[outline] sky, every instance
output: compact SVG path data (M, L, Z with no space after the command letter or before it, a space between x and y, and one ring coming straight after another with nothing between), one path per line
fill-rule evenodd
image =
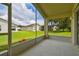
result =
M39 12L33 5L34 4L28 3L23 4L25 3L13 3L12 6L12 22L18 25L23 25L24 26L35 23L35 13L37 10L37 23L41 25L44 25L44 20L40 13ZM1 4L0 5L0 18L2 18L6 20L7 20L8 8L5 6Z

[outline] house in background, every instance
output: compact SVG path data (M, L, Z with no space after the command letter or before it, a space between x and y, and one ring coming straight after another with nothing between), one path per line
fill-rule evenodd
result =
M17 26L19 25L13 24L12 25L12 32L20 31L21 28L19 27Z
M21 31L19 30L24 30L35 31L36 29L35 28L37 27L37 31L41 31L40 30L41 25L35 23L28 25L25 26L21 25L17 25L13 23L12 24L12 32ZM4 19L0 18L0 33L8 33L8 21Z
M41 25L35 23L25 26L18 26L22 29L20 30L24 30L35 31L36 30L35 27L37 26L37 31L41 31L40 30Z
M5 20L1 18L0 19L0 33L7 33L8 31L8 22Z
M0 18L0 33L8 33L8 21L4 19ZM12 23L12 31L16 31L15 32L19 30L20 28L19 29L17 25Z

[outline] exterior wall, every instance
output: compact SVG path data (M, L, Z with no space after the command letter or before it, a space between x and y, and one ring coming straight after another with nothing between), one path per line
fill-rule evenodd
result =
M40 27L41 26L37 25L37 31L40 31Z
M16 26L12 26L13 29L16 29L11 31L13 32L15 32L19 31L20 28L19 27L15 25Z
M22 30L25 30L36 31L35 26L36 25L34 25L27 27L28 26L25 27L21 27ZM37 25L37 31L40 31L40 27L41 26Z
M8 23L6 22L0 21L1 30L0 33L7 33L8 31Z
M8 22L3 20L0 20L0 23L1 29L0 33L8 33ZM18 27L17 26L12 24L12 27L16 30L12 30L14 33L14 31L18 31Z
M36 25L32 26L32 28L33 30L31 31L36 31L35 26ZM40 27L41 26L37 25L37 31L40 31Z
M21 27L22 30L32 30L32 28L30 27Z
M21 29L21 28L17 26L16 27L16 31L22 30Z

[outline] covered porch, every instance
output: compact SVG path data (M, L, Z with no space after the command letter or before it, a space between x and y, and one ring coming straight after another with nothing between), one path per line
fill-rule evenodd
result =
M8 54L9 56L14 55L16 55L17 50L18 51L20 51L22 52L17 55L23 56L58 56L56 55L60 56L64 55L65 56L73 56L71 55L75 56L78 56L79 54L79 48L77 42L78 38L77 37L77 15L76 13L79 9L79 8L78 4L72 3L49 3L51 4L45 3L37 3L39 4L33 3L33 4L40 13L44 18L44 35L42 39L42 37L38 38L32 42L29 43L25 42L19 45L21 46L18 46L18 44L16 48L12 48L11 42L12 42L11 36L12 38L11 27L12 13L11 9L12 11L11 7L12 9L11 5L13 4L3 4L8 6ZM48 33L48 20L51 19L63 18L64 17L70 17L72 25L71 23L71 27L72 37L65 37L53 36L49 36ZM28 46L32 47L28 49L27 48ZM14 52L16 53L12 54L13 52L11 51L16 51ZM35 15L37 16L37 14ZM37 19L37 17L35 18ZM21 49L22 47L22 51ZM23 49L24 47L24 51Z
M29 48L29 49L25 51L18 55L23 56L79 56L79 47L78 46L74 46L72 45L70 39L71 41L71 38L63 37L52 36L51 38L41 41L40 43L36 45L31 48Z

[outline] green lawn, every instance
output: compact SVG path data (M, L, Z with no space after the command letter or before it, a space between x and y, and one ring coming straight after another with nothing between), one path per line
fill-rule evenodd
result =
M19 31L17 32L12 32L12 43L16 43L16 42L24 40L29 40L27 41L34 39L35 37L35 35L36 33L32 31ZM8 35L1 35L0 38L0 51L5 50L3 49L7 49L8 39ZM44 34L44 32L40 31L37 32L38 35L36 36L43 36Z
M49 35L56 36L62 36L67 37L71 37L71 32L49 32Z
M36 33L32 31L20 31L16 32L12 32L12 43L16 43L17 42L25 39L26 40L31 40L35 38L35 35ZM1 35L0 38L0 51L7 49L8 39L8 35ZM72 37L71 36L71 32L49 32L49 35L58 36ZM38 31L37 34L37 36L43 36L44 34L44 32L42 31Z
M35 38L35 32L31 31L20 31L16 32L12 32L12 43L14 43L21 40L25 39L28 40L33 40L31 39ZM6 45L7 44L8 36L6 35L1 35L0 38L0 47L2 45ZM45 34L41 31L39 31L38 34L40 36L44 35Z

